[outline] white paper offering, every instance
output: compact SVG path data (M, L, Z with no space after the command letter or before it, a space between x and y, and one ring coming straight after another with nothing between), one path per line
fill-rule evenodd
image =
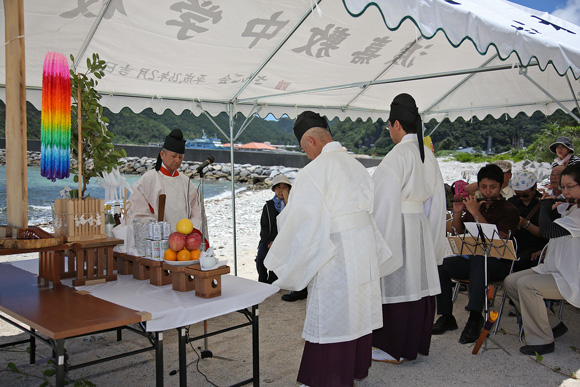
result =
M494 224L480 223L481 228L484 234L487 239L500 239L498 232L497 226ZM477 223L473 222L465 222L464 224L466 231L472 236L476 238L480 236L478 228Z

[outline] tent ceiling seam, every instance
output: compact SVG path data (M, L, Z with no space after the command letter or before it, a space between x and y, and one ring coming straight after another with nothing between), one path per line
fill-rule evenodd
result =
M475 76L475 73L473 73L468 75L454 86L447 92L426 109L425 109L423 113L428 112L444 100L455 91L469 80L474 76ZM497 53L483 63L479 68L484 68L492 61L496 58L497 58Z
M300 26L310 15L313 11L312 6L303 16L294 26L290 31L274 49L264 61L258 67L244 84L240 88L231 99L230 102L234 102L239 96L251 83L277 53L294 34ZM318 6L322 0L317 0L316 5Z
M576 120L579 124L580 122L580 118L573 114L572 111L567 108L556 98L534 80L527 74L527 68L525 69L520 69L520 75L521 75L529 81L541 91L546 95L563 110Z
M73 71L76 72L78 64L81 63L80 59L84 56L85 52L93 38L112 0L107 0L106 4L103 4L100 12L92 26L90 31L78 52L76 58L77 59L76 63L73 63Z

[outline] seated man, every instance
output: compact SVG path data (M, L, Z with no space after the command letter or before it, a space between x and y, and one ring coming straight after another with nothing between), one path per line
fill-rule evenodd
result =
M519 259L514 266L514 271L519 271L527 269L531 267L533 261L532 254L543 249L548 241L540 235L539 222L539 210L541 205L540 200L542 195L537 191L537 180L534 174L530 171L523 170L515 172L510 183L516 194L507 201L517 208L519 215L519 223L514 235L517 243L517 255Z
M501 185L501 189L500 194L506 199L508 199L515 195L513 188L509 184L512 177L512 165L510 161L504 160L496 160L492 164L499 166L503 173L503 180ZM478 187L478 183L471 183L464 188L471 195L475 195L477 199L483 197Z
M442 264L438 266L441 294L437 295L437 313L442 316L434 323L432 334L439 335L449 330L457 330L457 324L452 312L453 307L452 298L452 278L469 280L470 290L469 302L466 309L470 312L470 316L458 342L463 344L475 342L479 336L484 323L482 312L486 299L484 267L484 256L469 255L471 256L453 256L445 258ZM477 220L481 223L495 224L502 238L506 238L515 231L519 221L519 216L516 208L505 200L501 199L500 192L504 177L502 170L497 165L489 164L480 169L477 176L479 189L486 200L479 201L473 196L454 203L453 210L453 225L458 232L463 232L465 228L464 223ZM509 272L511 261L488 256L487 263L487 269L488 281L499 281L504 279ZM466 212L462 215L464 208Z

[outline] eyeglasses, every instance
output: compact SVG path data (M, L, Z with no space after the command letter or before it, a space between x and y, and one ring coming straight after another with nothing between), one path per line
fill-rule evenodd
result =
M391 126L389 121L387 121L387 123L385 127L385 129L390 131L390 128Z
M560 191L569 190L575 187L579 186L579 184L574 184L576 185L564 186L559 186Z

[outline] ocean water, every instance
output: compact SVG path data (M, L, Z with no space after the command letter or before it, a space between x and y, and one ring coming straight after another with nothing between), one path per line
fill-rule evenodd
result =
M29 225L33 225L46 223L52 220L52 216L51 205L55 199L60 198L60 192L66 186L72 189L78 188L78 183L75 183L72 175L68 179L52 181L41 176L39 167L28 167L28 168L28 213ZM228 196L231 194L231 182L227 181L204 180L204 194L205 200ZM0 225L7 225L6 173L6 166L0 166ZM104 199L105 191L103 187L99 185L97 179L91 179L87 191L90 197ZM124 175L128 183L132 185L141 175ZM245 188L240 184L236 184L236 193ZM200 183L199 179L194 179L194 184L198 187Z

